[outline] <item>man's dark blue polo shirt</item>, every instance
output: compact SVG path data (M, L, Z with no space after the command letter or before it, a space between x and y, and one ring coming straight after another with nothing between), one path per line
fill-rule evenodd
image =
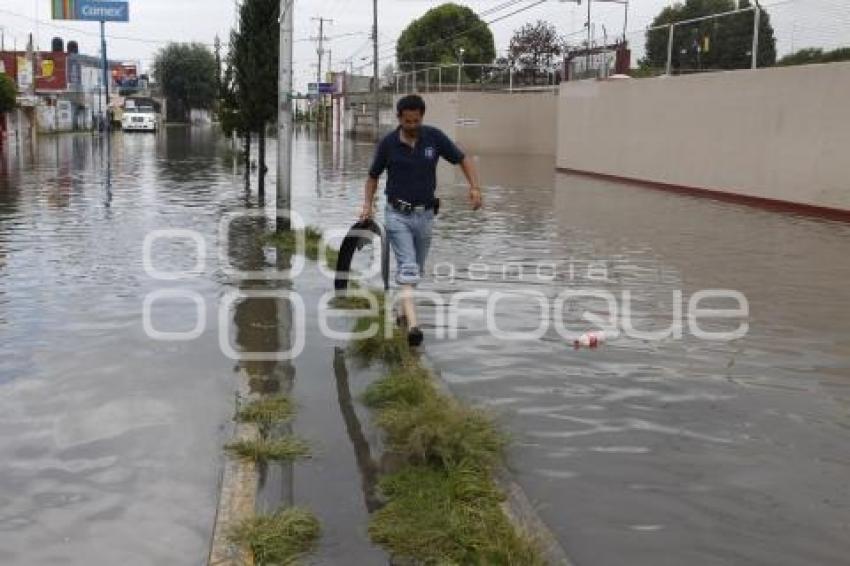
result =
M465 157L462 151L438 128L424 125L420 127L419 135L413 148L403 142L400 137L401 131L400 127L383 138L378 145L369 173L370 178L378 179L386 168L388 172L386 192L388 198L396 198L415 204L429 203L434 198L436 187L436 169L439 158L442 157L454 165L460 163Z

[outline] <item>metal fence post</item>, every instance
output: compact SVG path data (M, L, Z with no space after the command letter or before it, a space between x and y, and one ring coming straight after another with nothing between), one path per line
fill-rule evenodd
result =
M512 93L513 91L513 65L511 64L509 68L509 92Z
M442 92L442 66L441 64L438 68L438 75L439 91Z
M396 95L400 94L399 93L399 76L397 73L395 76L395 87Z
M755 70L758 66L758 54L759 40L760 18L761 10L758 2L756 2L754 12L754 24L752 50L752 63L751 68Z
M457 65L457 92L460 93L461 87L461 76L463 64L462 63Z
M425 72L426 74L426 91L430 93L430 68L426 68Z
M672 58L673 44L674 32L675 24L669 24L669 33L668 40L667 53L666 74L669 75L671 74L672 66Z

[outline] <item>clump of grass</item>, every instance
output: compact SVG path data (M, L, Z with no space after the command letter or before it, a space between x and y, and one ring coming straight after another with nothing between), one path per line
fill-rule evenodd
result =
M316 262L319 258L322 247L323 234L319 228L312 226L307 226L304 230L304 254L306 258ZM297 252L297 238L294 230L271 233L265 236L264 241L269 244L273 245L284 253L293 254ZM325 263L329 269L335 270L339 255L339 251L325 243L324 250Z
M363 309L367 309L371 306L369 301L366 297L360 296L353 296L337 295L330 301L329 305L333 308L345 310Z
M309 445L304 441L292 436L285 436L278 438L261 438L254 440L242 440L226 444L225 449L243 458L258 461L278 460L289 461L309 456L310 452Z
M370 328L373 324L377 324L377 331L371 337L353 340L350 346L350 350L358 359L367 364L377 360L382 360L386 365L393 366L405 362L411 355L406 336L401 328L395 327L391 329L387 329L386 304L383 295L378 295L379 306L377 315L358 318L355 324L353 332L362 332Z
M282 395L278 395L253 401L241 407L237 412L236 419L239 422L257 424L263 433L267 432L270 427L275 424L290 421L295 413L295 408L289 397Z
M526 534L516 531L500 508L504 496L492 483L486 471L466 464L444 468L413 466L381 479L380 488L389 500L388 504L374 514L368 530L372 540L387 547L396 555L414 558L424 563L535 566L544 564L534 540Z
M277 232L269 234L264 238L266 242L273 245L282 251L291 254L297 251L298 238L296 236L297 232L293 230ZM304 244L304 253L307 258L314 260L318 259L319 251L319 247L322 240L322 233L317 227L309 226L303 230Z
M387 443L391 450L404 455L413 463L440 465L446 467L466 461L481 467L489 467L498 462L505 441L497 431L490 418L482 411L461 406L457 402L442 395L428 395L423 402L415 405L399 404L390 406L380 411L376 422L385 430Z
M430 381L430 373L419 364L409 363L395 368L386 376L373 382L365 391L362 398L365 405L373 409L384 409L392 406L417 405L423 403L427 398L434 396L434 388Z
M234 543L250 550L257 566L283 565L294 564L313 549L321 533L318 519L310 512L301 508L291 507L271 515L252 517L235 526L228 538Z

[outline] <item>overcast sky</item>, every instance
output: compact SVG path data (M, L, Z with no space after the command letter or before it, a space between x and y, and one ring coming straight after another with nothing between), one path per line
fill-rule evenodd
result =
M131 23L127 24L107 24L108 52L111 59L141 62L143 69L148 69L157 49L169 41L196 41L211 44L217 33L225 43L235 20L236 11L234 0L130 0ZM369 39L372 17L372 0L296 0L295 87L302 90L315 78L316 44L308 39L318 34L318 23L310 18L322 17L334 19L332 24L326 24L325 35L335 39L328 43L334 68L340 69L343 61L352 57L356 68L371 64L371 46ZM780 53L809 46L831 47L850 44L850 0L761 0L771 13L777 34ZM99 51L99 28L97 23L53 22L50 18L50 0L0 0L0 27L5 28L5 43L8 50L16 40L19 48L23 48L29 31L35 34L42 49L49 49L52 36L78 40L81 53L97 55ZM504 52L514 30L526 23L542 19L553 22L562 34L580 34L586 18L586 5L550 0L540 5L492 24L498 53ZM406 25L432 7L443 3L438 0L379 0L379 30L381 67L393 62L395 40ZM667 0L631 0L628 26L631 38L639 45L641 32L663 6L673 3ZM592 12L598 35L604 25L609 35L622 34L624 9L618 4L593 2ZM505 0L469 0L460 2L479 12L503 4ZM487 21L506 14L534 1L528 0L519 5L483 17ZM327 54L322 65L327 68Z

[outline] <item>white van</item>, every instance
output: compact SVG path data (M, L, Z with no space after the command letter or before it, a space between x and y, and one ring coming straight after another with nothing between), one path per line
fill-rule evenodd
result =
M122 119L122 131L145 131L156 132L158 125L157 114L152 106L136 106L134 107L124 108Z

